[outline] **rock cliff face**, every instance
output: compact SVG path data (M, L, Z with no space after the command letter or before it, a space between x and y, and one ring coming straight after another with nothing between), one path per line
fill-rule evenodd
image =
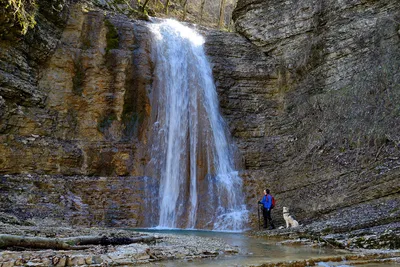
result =
M149 127L150 103L153 75L153 65L150 53L150 38L147 22L131 20L122 15L107 13L102 10L88 12L79 4L67 4L64 11L66 18L55 28L54 43L42 60L33 60L21 48L26 47L39 54L29 43L29 36L20 40L16 48L6 41L2 42L2 80L1 102L2 108L1 121L0 168L1 182L0 211L15 215L22 221L35 222L44 218L48 224L100 225L105 226L148 226L157 216L157 179L144 176L149 157L148 131ZM215 73L220 76L219 92L224 95L233 82L249 87L248 82L254 78L261 81L253 83L247 94L261 89L270 72L263 53L239 35L208 30L202 30L207 37L209 53L215 65ZM228 105L223 109L233 115L232 120L239 116L240 105L230 111ZM34 42L39 46L48 42L39 39ZM30 88L22 90L19 86L22 82ZM13 72L9 65L24 71ZM233 70L235 77L227 84ZM12 55L18 55L19 61Z
M301 224L317 220L331 220L333 227L357 228L399 221L400 131L400 75L399 71L400 53L400 3L394 0L378 1L261 1L239 0L234 17L239 34L200 29L206 37L206 49L211 61L220 99L221 109L242 155L241 175L244 179L248 206L256 218L256 203L265 187L271 188L277 199L277 220L283 206L289 206ZM66 3L58 16L48 16L46 7L40 8L38 24L26 37L0 41L0 211L16 215L19 219L33 222L44 217L49 224L59 223L85 225L122 226L148 226L152 206L157 200L153 192L158 180L143 176L148 160L148 118L152 108L149 103L153 72L148 31L144 22L131 20L122 15L107 13L101 10L87 12L78 4Z
M332 220L332 224L340 228L363 227L399 220L400 186L400 146L399 125L400 81L400 1L338 1L334 0L278 1L239 0L233 16L237 31L263 51L267 62L274 65L276 75L266 81L260 95L251 94L251 101L243 100L242 107L249 107L258 102L263 103L258 110L247 110L242 108L242 120L230 120L232 129L245 154L249 195L256 190L259 195L263 187L270 187L276 195L279 209L287 205L302 223L320 218ZM227 101L232 104L236 101L228 96ZM361 211L365 216L354 216ZM240 88L239 95L246 90ZM249 202L255 203L255 196Z
M62 219L66 223L89 225L125 225L136 226L142 221L141 210L145 208L143 204L146 193L145 186L151 186L152 182L142 176L142 168L147 160L140 155L140 147L145 144L144 127L150 108L148 102L148 89L151 85L148 32L140 22L133 22L123 16L107 16L101 11L86 12L81 5L69 3L55 21L40 21L41 17L46 15L46 7L42 8L37 27L25 37L19 40L16 45L6 40L1 41L0 94L0 136L1 210L15 214L21 219L47 218L50 224Z

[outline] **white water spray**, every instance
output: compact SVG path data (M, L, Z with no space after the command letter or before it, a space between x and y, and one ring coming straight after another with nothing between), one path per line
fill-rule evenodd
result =
M219 105L210 65L207 60L204 50L204 38L193 30L174 20L167 20L150 26L154 37L152 54L155 66L152 99L152 117L153 125L151 137L152 146L150 167L160 179L159 197L160 201L159 210L159 228L196 228L200 227L211 228L215 230L242 230L247 220L247 213L242 192L242 181L234 167L232 145L229 143L225 124L219 112Z

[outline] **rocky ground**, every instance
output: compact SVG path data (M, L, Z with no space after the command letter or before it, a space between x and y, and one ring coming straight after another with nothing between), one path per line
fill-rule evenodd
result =
M92 246L83 250L25 250L21 248L9 248L9 250L0 250L0 267L21 266L127 266L165 260L184 260L189 261L194 259L211 258L221 255L239 253L238 248L230 246L223 241L217 238L211 238L165 234L156 234L156 241L151 243L136 243L128 245L112 246ZM133 237L143 236L147 234L120 229L90 228L54 227L24 226L18 226L2 223L0 223L0 233L6 234L60 238L65 237L84 236Z
M350 266L377 263L387 263L400 264L400 222L386 224L378 226L366 227L362 229L351 229L348 224L340 224L340 221L320 221L307 225L302 225L296 228L283 228L271 230L252 231L248 233L252 236L283 239L277 243L286 246L301 246L324 247L330 247L340 249L345 249L349 254L340 256L296 261L291 262L290 265L283 263L264 264L263 266L339 266L338 262L344 262L345 266ZM327 262L326 265L321 265L317 262Z
M18 220L0 213L2 219L0 223L0 234L57 238L81 236L133 237L152 235L156 236L156 241L149 243L136 243L128 245L108 246L91 246L82 250L28 250L17 247L0 250L0 267L19 266L129 266L169 260L190 261L197 259L222 257L241 253L240 248L231 246L221 239L215 237L211 238L160 233L150 234L115 228L89 228L62 226L49 226L49 222L45 222L40 226ZM399 241L400 237L400 222L345 232L340 232L340 226L327 222L316 222L309 225L296 228L255 231L248 232L250 236L272 238L280 245L287 246L306 246L321 247L326 246L345 250L342 256L328 256L296 261L268 262L260 266L318 266L319 262L327 262L327 266L335 266L340 262L346 261L351 265L371 263L400 263Z
M254 231L250 232L250 235L258 236L275 237L285 239L289 239L289 241L284 241L288 244L297 244L321 246L328 246L352 250L361 249L390 249L394 250L400 248L400 222L396 222L378 226L367 227L362 229L358 229L350 230L334 224L333 222L326 221L324 222L315 222L309 225L296 228L267 230L263 231Z

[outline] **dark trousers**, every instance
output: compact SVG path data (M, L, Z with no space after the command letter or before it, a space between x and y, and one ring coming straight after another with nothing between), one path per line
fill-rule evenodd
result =
M270 228L275 228L275 227L272 220L271 214L271 210L269 210L263 207L263 213L264 223L263 227L266 228L268 227L268 220L270 224Z

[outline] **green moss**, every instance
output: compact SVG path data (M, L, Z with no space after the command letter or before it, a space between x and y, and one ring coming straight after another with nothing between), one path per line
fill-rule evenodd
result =
M328 226L329 227L327 227L321 231L322 234L326 234L333 233L333 229L332 228Z
M147 7L144 10L141 6L141 10L131 9L128 12L128 16L129 16L140 19L149 21L149 12L153 17L155 14L152 10Z
M137 134L138 129L138 125L140 125L141 118L143 118L143 116L140 116L138 113L134 112L129 112L131 113L124 114L123 122L124 122L126 128L125 129L125 135L128 136L132 136L136 134Z
M106 27L107 27L106 41L107 41L106 51L107 53L112 49L117 49L119 46L119 36L117 31L115 27L110 21L106 19L104 22Z
M125 138L129 138L137 135L142 124L145 118L145 115L144 110L139 109L133 104L129 101L126 101L124 105L124 109L123 114L122 121L125 126L124 135Z
M390 232L383 234L381 237L381 241L383 241L382 243L386 244L386 247L392 249L399 249L400 247L400 236L395 232Z
M35 18L37 13L38 8L35 0L0 0L0 6L5 6L6 10L13 14L15 22L18 24L21 29L21 34L25 35L29 28L33 28L36 24Z
M77 62L74 62L74 66L75 74L73 78L73 90L74 94L78 95L82 95L83 90L83 86L85 75L83 68L81 64Z
M390 214L395 213L397 213L400 209L399 207L395 207L395 208L389 211Z
M115 113L111 113L107 115L100 121L99 120L98 126L98 130L103 133L112 125L113 121L117 119Z

